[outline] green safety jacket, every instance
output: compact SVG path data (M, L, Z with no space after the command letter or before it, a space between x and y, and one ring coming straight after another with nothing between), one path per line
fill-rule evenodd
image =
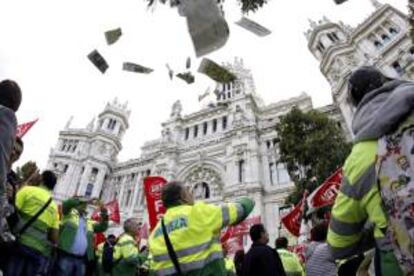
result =
M62 207L63 219L61 223L58 248L64 252L71 253L71 249L79 226L79 221L80 217L79 213L75 208L81 204L83 204L77 199L68 199L62 203ZM106 209L102 209L100 219L101 217L101 221L97 222L90 219L86 218L87 232L87 259L90 261L94 259L94 233L98 233L106 231L108 224L108 215Z
M332 215L329 228L327 240L331 248L335 259L345 259L356 254L361 253L361 244L364 226L367 222L374 225L374 237L380 253L381 268L384 274L382 275L399 275L399 268L389 241L384 234L388 223L386 214L382 208L382 200L378 189L376 173L376 158L378 143L376 139L369 141L363 141L354 145L351 153L344 165L343 169L344 175L341 187L332 210Z
M174 207L168 209L164 216L165 225L170 239L178 258L182 272L186 275L227 275L222 249L219 238L221 229L229 225L237 224L246 218L252 210L254 206L254 201L244 198L236 203L229 203L222 206L218 206L201 202L197 202L193 205L182 205ZM159 222L149 237L149 247L153 260L151 268L157 275L174 275L176 272L168 253L160 223Z
M285 272L286 276L304 276L305 274L303 267L297 255L296 254L285 249L278 249L277 251L281 259Z
M28 227L26 231L19 237L19 242L24 245L41 253L43 256L51 256L52 245L49 240L48 235L50 229L58 230L59 226L59 218L58 209L56 204L53 200L42 214L36 219L32 225ZM45 204L52 196L50 191L45 186L26 186L19 190L16 196L16 208L19 215L19 222L15 229L18 230L22 228Z
M135 275L137 271L139 265L144 263L146 258L140 255L138 251L138 247L134 237L126 233L124 233L119 239L114 248L114 262L113 275L118 275L122 276Z

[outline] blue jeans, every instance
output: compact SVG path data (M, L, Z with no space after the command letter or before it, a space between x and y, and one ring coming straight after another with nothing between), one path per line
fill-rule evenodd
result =
M58 265L57 267L59 276L84 276L86 271L85 260L83 259L78 258L66 255L60 255L58 261Z
M47 275L49 266L49 258L43 255L39 252L28 247L23 245L19 245L15 253L11 257L8 264L7 269L7 273L4 275L11 276L30 276Z

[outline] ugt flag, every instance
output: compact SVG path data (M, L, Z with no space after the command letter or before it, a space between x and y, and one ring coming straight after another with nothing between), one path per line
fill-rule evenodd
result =
M29 122L21 124L17 126L16 135L17 137L22 138L32 127L38 120L37 118L36 120Z
M342 169L340 168L333 174L327 178L323 184L322 184L310 194L307 200L308 206L310 210L313 209L319 208L333 204L335 200L338 193L343 176Z

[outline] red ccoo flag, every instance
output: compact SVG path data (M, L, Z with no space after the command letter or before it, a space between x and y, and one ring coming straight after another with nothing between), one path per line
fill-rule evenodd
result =
M29 122L21 124L17 126L16 135L17 137L22 138L32 127L38 120L37 118L36 120Z
M120 224L120 214L119 205L117 200L114 200L110 202L104 205L104 206L108 211L109 220L111 220L116 223L119 224ZM100 220L100 210L99 208L95 210L91 217L94 220Z

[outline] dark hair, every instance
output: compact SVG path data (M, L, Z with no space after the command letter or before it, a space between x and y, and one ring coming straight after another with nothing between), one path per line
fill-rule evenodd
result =
M20 86L14 81L10 80L3 80L0 84L0 104L16 112L18 109L21 103L22 98Z
M182 193L183 193L184 187L182 183L177 181L172 181L163 186L161 193L161 198L165 208L168 208L180 205Z
M42 174L42 179L43 185L47 187L49 190L53 190L55 186L57 181L57 177L56 176L53 172L49 170L45 170Z
M107 239L114 239L117 237L115 235L111 234L107 236Z
M359 104L365 95L372 91L381 87L386 82L391 80L384 75L376 68L372 66L363 66L352 72L350 77L348 81L348 98L351 103L355 106Z
M311 240L313 241L317 241L322 242L326 240L327 236L328 228L328 224L326 223L321 223L312 228L311 231Z
M288 239L285 237L281 237L277 238L275 243L276 249L287 249L288 245Z
M263 224L256 224L251 227L249 233L250 231L250 237L253 242L255 242L259 240L261 237L263 235L261 234L266 232L265 228Z

